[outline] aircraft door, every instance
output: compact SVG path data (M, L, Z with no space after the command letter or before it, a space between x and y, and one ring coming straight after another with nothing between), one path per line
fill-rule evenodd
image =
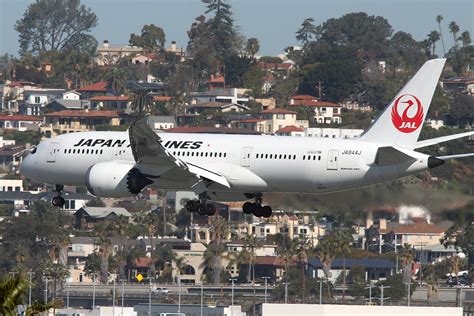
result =
M50 163L54 163L56 160L56 156L59 151L59 143L57 142L51 142L50 145L48 154L47 158L47 162Z
M338 157L339 151L337 150L330 150L328 153L327 170L338 170Z
M241 166L244 167L250 167L250 156L252 151L252 147L245 147L242 149L241 158Z

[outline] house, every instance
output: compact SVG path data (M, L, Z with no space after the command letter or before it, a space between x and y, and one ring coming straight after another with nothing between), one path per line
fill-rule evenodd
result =
M96 63L100 66L104 66L116 64L121 58L129 57L141 53L144 49L140 47L125 45L127 46L113 46L115 47L110 46L108 40L104 40L102 46L97 49L97 54Z
M20 192L18 191L23 191L23 180L7 179L0 179L0 192L5 192L5 191L9 192L14 191Z
M181 282L188 284L199 284L203 278L204 268L202 264L205 251L206 251L206 246L203 244L198 242L196 243L191 243L189 249L178 249L174 250L174 252L178 258L184 258L184 262L185 266L180 275ZM175 262L172 263L174 269L172 273L173 278L175 279L177 274Z
M31 130L35 131L39 130L40 127L43 122L43 118L37 116L21 115L0 115L0 129L13 129L19 131L27 131Z
M428 118L430 117L426 118L426 125L431 127L432 128L437 130L442 127L445 126L445 121L443 118L437 117Z
M81 93L77 91L73 90L69 91L67 91L63 93L63 95L62 99L65 100L80 100L81 98Z
M80 95L81 99L89 99L95 96L104 95L106 95L108 91L108 82L104 81L100 81L93 84L87 85L80 88L76 90L76 91L80 93Z
M415 260L422 263L433 263L440 262L448 258L459 255L459 254L464 255L461 249L454 246L450 244L447 248L439 243L434 245L422 246L415 246L414 250L415 256Z
M382 259L360 259L346 258L345 260L341 258L337 258L332 261L329 280L333 283L343 271L345 265L346 273L348 273L351 268L356 266L360 266L364 268L366 282L367 281L385 279L395 273L396 264L390 260ZM319 258L310 258L308 261L308 270L307 274L311 275L315 278L325 279L325 275L323 271L323 266Z
M474 77L453 77L447 79L441 80L441 84L444 89L453 93L464 93L470 95L474 95Z
M24 102L20 106L20 112L25 115L31 115L38 116L43 114L45 105L57 99L62 99L63 93L66 91L63 89L55 89L33 88L28 88L30 89L25 89L23 93L24 97Z
M127 96L100 95L102 96L97 96L89 98L91 109L96 110L112 110L122 112L130 112L130 106L131 102L129 97Z
M233 121L232 124L235 128L258 132L263 133L265 132L266 121L265 119L251 118L249 119L240 120L236 121Z
M274 283L282 280L285 275L285 269L286 263L281 257L277 256L256 256L254 265L255 273L255 279L261 280L262 277L270 277L269 282ZM242 264L240 269L241 273L239 278L243 280L243 271L246 271L247 267L247 264ZM292 267L296 266L296 258L294 257L289 259L288 266Z
M225 88L225 77L222 75L215 75L217 76L211 75L210 79L207 81L208 87L209 90Z
M215 89L202 92L194 92L190 93L191 104L194 104L210 102L220 102L228 104L230 103L233 104L245 105L249 100L249 98L246 94L247 89L227 88L220 89Z
M91 109L91 104L89 100L77 99L79 100L69 99L62 99L60 100L55 100L45 106L45 113L56 112L64 110L84 110Z
M24 145L12 145L10 146L4 146L0 148L0 158L1 166L3 170L8 170L17 174L19 166L22 161L25 151L29 149Z
M158 131L156 130L161 130L170 129L176 127L176 121L174 116L149 116L148 119L148 123L153 130Z
M272 73L277 74L288 76L293 69L294 71L294 64L291 62L271 63L261 61L260 60L256 66L262 70Z
M138 54L131 58L132 65L133 64L137 65L142 64L146 65L152 62L157 57L153 54L144 55L140 54Z
M250 110L247 106L240 104L231 103L217 102L206 102L202 103L199 103L191 105L186 108L186 112L189 114L194 114L196 115L206 111L217 111L225 113L228 112L244 112Z
M373 112L373 106L372 106L368 104L361 104L358 102L350 100L346 100L338 104L344 109L356 111L365 112Z
M275 108L277 109L265 110L260 112L260 118L266 120L265 125L265 133L274 134L277 130L281 129L286 126L291 126L291 125L302 128L307 128L309 123L308 121L302 120L296 120L296 112L285 109L279 108Z
M33 89L37 88L37 84L32 82L22 81L15 81L11 82L6 80L6 84L3 87L3 102L2 111L6 112L15 113L20 113L20 106L23 105L25 99L24 95L24 91Z
M96 225L106 221L115 219L120 216L124 216L130 219L131 215L125 208L115 207L82 207L74 213L75 222L74 226L78 229L84 230L88 230L92 229Z
M295 125L290 125L292 126L286 126L276 131L275 134L281 136L305 136L305 131L303 128L294 126Z
M341 117L342 110L342 106L335 103L323 101L318 101L315 97L308 95L295 95L290 100L290 106L301 106L311 108L314 110L314 118L317 123L324 124L333 124L331 123L339 124L342 122Z
M55 135L74 132L80 132L94 130L97 126L104 125L116 126L120 125L120 121L118 113L114 111L100 111L78 110L64 110L58 112L48 113L44 115L45 119L45 124L41 127L41 131L48 137Z

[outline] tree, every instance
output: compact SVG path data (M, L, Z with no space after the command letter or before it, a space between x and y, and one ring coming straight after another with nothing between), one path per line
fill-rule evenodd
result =
M121 95L122 95L125 89L127 81L126 76L125 70L122 69L118 67L112 67L114 68L110 68L106 74L106 80L108 84L108 85L116 96Z
M131 104L131 110L135 112L136 112L137 118L138 119L140 119L145 113L149 113L151 110L153 106L153 101L150 95L149 94L150 90L145 88L139 87L137 87L133 89L133 98Z
M332 263L335 258L335 250L333 242L330 238L325 238L319 242L318 246L317 257L319 258L322 265L322 268L326 278L326 282L328 293L328 297L331 297L331 292L329 278Z
M133 32L130 36L129 42L131 45L141 47L147 51L151 51L165 47L164 46L166 37L164 32L162 28L158 27L153 24L148 25L144 25L141 31L141 35L135 35Z
M297 30L296 35L296 39L302 43L305 47L308 43L308 42L317 37L318 35L319 28L317 27L313 24L314 20L313 18L306 18L301 25L301 27Z
M67 47L75 46L76 45L81 46L88 40L90 29L97 25L97 17L92 11L80 3L80 0L37 0L35 3L31 4L25 12L22 19L18 20L15 25L15 30L19 33L20 51L21 55L28 53L35 55L52 50L62 51Z
M469 31L466 31L462 32L460 37L457 39L462 42L463 46L467 46L472 43L471 37Z
M456 49L458 45L457 40L457 34L460 30L459 26L457 25L455 21L451 21L449 25L450 33L454 34L453 35L454 46L455 48Z
M407 284L412 281L412 267L414 259L414 255L413 250L409 244L404 244L402 248L399 250L400 256L400 260L402 267L403 284Z
M296 249L295 250L298 263L301 269L301 279L302 283L301 290L301 299L304 304L306 297L306 271L308 263L308 253L311 247L310 241L306 239L304 235L300 235L296 240L295 245Z
M253 58L254 58L260 49L260 45L258 39L256 38L249 38L247 41L246 45L245 50L246 53Z
M446 50L445 47L444 40L442 32L441 23L443 19L444 18L440 15L437 15L436 18L436 22L438 23L439 29L439 33L441 38L443 50L443 56L447 55L446 54Z
M440 40L440 33L436 32L438 31L433 31L428 34L428 40L429 42L432 46L432 56L436 55L435 54L436 44L436 42Z
M211 32L214 44L214 48L216 51L218 56L223 59L228 55L236 52L237 33L233 24L234 21L232 15L231 5L224 0L217 0L215 1L208 1L206 14L213 12L214 16L209 21L209 29Z
M30 284L22 274L14 276L9 275L0 279L0 315L11 316L17 315L17 306L25 304L25 298L29 288ZM26 307L25 316L37 315L50 309L61 306L61 302L58 300L54 300L47 304L35 302L31 305Z
M350 253L351 249L352 236L350 230L338 228L333 231L330 237L332 240L331 244L333 245L335 251L337 255L342 255L343 259L343 300L345 299L346 279L346 256Z
M213 284L220 284L221 282L222 267L221 263L223 254L225 250L224 246L213 241L207 245L203 257L203 261L201 265L204 269L205 274L208 282L210 282Z

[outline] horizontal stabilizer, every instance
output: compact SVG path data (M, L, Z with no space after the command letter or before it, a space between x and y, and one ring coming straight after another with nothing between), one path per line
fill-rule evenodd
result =
M456 159L459 158L473 157L474 155L474 153L468 153L464 154L459 154L453 155L441 156L435 157L442 160Z
M452 135L444 136L426 140L416 142L415 149L426 147L441 143L465 137L472 136L474 135L474 131L470 131L472 132L466 132Z
M417 159L409 155L400 150L390 146L386 147L379 147L375 159L374 164L382 166L391 165L408 162L413 162Z

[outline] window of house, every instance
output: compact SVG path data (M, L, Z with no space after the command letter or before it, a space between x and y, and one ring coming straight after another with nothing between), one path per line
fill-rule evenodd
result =
M285 114L277 114L277 119L285 119Z

